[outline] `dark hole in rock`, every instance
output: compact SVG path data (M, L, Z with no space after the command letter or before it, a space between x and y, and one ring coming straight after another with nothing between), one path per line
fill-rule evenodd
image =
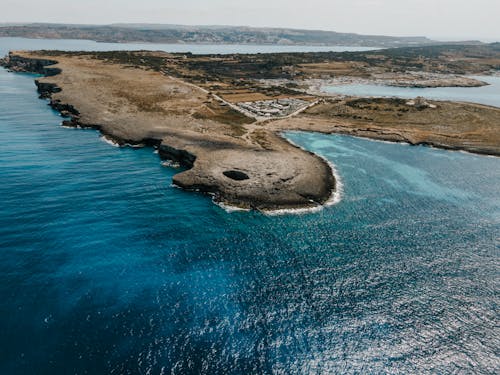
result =
M245 173L240 171L233 170L229 170L231 171L224 171L223 174L227 177L237 181L249 180L249 176Z

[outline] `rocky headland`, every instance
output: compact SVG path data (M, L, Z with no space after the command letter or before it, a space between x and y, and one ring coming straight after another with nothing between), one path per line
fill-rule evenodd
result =
M184 189L211 194L216 202L235 207L265 211L319 207L329 201L336 190L337 183L331 167L320 157L292 145L279 135L284 131L298 130L348 134L378 139L430 145L485 154L500 155L500 109L476 104L428 101L424 99L409 100L365 98L332 98L304 93L300 88L304 79L314 79L298 74L312 68L308 65L292 64L280 54L264 71L260 62L273 56L259 56L255 63L241 64L249 56L198 56L152 52L115 52L103 53L44 51L10 53L0 64L13 71L34 72L43 75L35 80L40 95L65 117L64 125L77 127L98 129L108 138L121 145L143 145L157 147L162 158L181 164L185 169L174 176L174 184ZM287 85L261 83L283 76L291 80L296 74L300 76Z
M157 72L114 64L79 56L73 57L57 57L57 65L50 57L28 52L15 52L2 63L11 70L35 72L49 76L35 80L41 97L50 99L50 105L67 117L63 125L97 129L118 144L153 145L158 147L161 158L175 160L188 169L174 176L173 183L187 190L204 192L213 195L215 201L242 208L264 210L291 209L317 206L326 203L335 190L335 179L329 165L319 157L295 147L275 133L264 128L251 126L252 120L215 99L211 94L195 86Z

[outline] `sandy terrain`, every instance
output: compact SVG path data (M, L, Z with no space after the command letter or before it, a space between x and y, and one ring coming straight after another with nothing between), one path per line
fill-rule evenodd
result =
M478 104L423 100L423 106L414 105L415 100L383 98L349 98L340 100L330 99L286 121L276 121L267 125L271 131L292 129L330 133L340 133L390 141L407 142L414 145L423 144L449 149L465 150L470 152L500 156L500 108L486 106Z
M212 194L215 201L236 207L268 210L317 207L327 202L335 191L336 182L330 167L323 159L290 144L278 135L283 130L301 130L349 134L378 139L431 145L486 154L500 155L500 108L463 103L415 101L392 99L320 98L297 93L290 96L312 102L311 107L288 118L258 121L245 115L230 101L286 97L286 88L273 94L278 89L260 86L259 80L245 81L241 92L219 96L230 81L233 88L241 86L243 81L227 79L208 81L195 70L190 72L182 57L161 53L111 53L90 56L84 53L46 53L42 52L14 52L2 64L13 70L38 72L47 76L36 81L42 97L50 98L52 106L68 117L66 125L96 128L120 144L144 144L157 146L161 156L180 163L188 169L174 176L174 183L183 188ZM168 75L174 65L176 77Z
M39 87L57 87L63 90L50 95L54 106L65 113L70 114L73 118L67 125L95 127L120 143L140 144L145 143L158 145L162 157L177 160L190 169L175 176L174 183L188 190L196 190L211 193L217 201L233 206L266 210L313 207L326 202L335 190L335 180L328 164L318 157L293 146L273 133L248 125L254 121L215 100L209 93L192 85L156 72L80 57L58 57L58 64L50 67L63 71L57 75L39 79ZM27 53L16 53L26 59L49 59L51 57Z

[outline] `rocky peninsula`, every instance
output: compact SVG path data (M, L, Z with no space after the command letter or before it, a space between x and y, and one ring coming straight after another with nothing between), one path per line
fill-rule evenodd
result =
M329 201L336 190L337 183L331 167L320 157L296 147L280 136L283 131L299 130L349 134L371 138L422 144L500 156L500 108L466 103L432 102L421 99L410 101L394 99L333 98L305 93L300 87L304 80L315 78L304 73L315 68L314 56L299 54L289 59L281 54L264 55L254 59L249 55L199 56L140 51L132 52L101 52L21 51L10 53L0 64L13 71L35 72L44 76L36 80L40 96L50 100L50 105L65 117L64 125L97 129L115 143L157 147L161 157L181 164L186 169L174 176L174 184L184 189L211 194L216 202L235 207L265 211L319 207ZM274 79L289 79L288 85L271 84Z
M262 210L288 209L318 206L325 203L335 190L335 180L329 166L323 159L293 146L272 131L251 124L252 120L219 101L210 93L193 85L154 71L134 68L79 56L57 58L57 65L50 57L37 53L18 52L11 55L8 62L11 69L38 72L48 76L37 80L37 85L42 97L50 97L50 105L69 118L63 123L67 126L98 129L109 138L121 144L143 145L154 145L158 147L161 157L179 162L188 169L174 176L174 184L188 190L211 193L216 201L232 206Z

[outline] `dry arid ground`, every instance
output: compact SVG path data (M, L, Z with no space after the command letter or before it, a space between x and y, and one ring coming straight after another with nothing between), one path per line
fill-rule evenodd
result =
M38 84L40 88L59 92L50 94L53 106L72 117L68 125L98 128L107 136L121 143L158 145L161 156L179 161L190 169L174 176L174 183L188 190L197 190L214 194L217 201L240 207L265 210L312 207L325 203L335 190L335 180L328 164L320 158L293 146L274 133L254 124L252 120L213 98L211 94L193 85L160 73L78 56L57 58L58 64L49 68L61 70L59 74L40 79ZM34 53L17 53L20 61L36 62L53 58Z
M349 98L345 99L330 99L314 107L291 119L276 121L269 125L272 130L285 130L291 128L299 130L349 134L359 136L383 140L405 142L412 144L425 144L448 149L464 150L481 154L500 155L500 109L478 104L445 102L447 101L424 101L429 105L418 106L408 104L410 100L383 98Z
M2 62L4 66L17 71L31 71L46 74L36 82L42 96L50 98L52 106L70 118L65 125L95 128L119 143L154 145L159 148L161 157L176 160L188 168L174 177L174 183L186 189L211 193L216 201L239 207L267 210L316 207L327 202L335 191L336 182L329 165L321 158L291 145L278 134L287 130L308 130L330 133L335 132L386 140L423 144L487 154L500 155L500 109L481 105L419 100L413 104L406 100L392 99L348 98L338 99L305 94L293 87L300 86L300 79L286 87L264 85L261 77L273 79L280 75L302 75L306 72L334 68L336 72L348 71L363 75L364 61L280 65L270 64L268 73L262 70L266 65L245 65L246 57L231 56L227 57L194 57L155 52L74 53L39 51L35 52L15 52ZM316 104L304 111L286 118L257 121L238 109L237 102L279 98L293 98ZM289 63L286 57L280 55L279 59ZM306 54L298 54L314 61ZM462 61L460 67L468 66Z

